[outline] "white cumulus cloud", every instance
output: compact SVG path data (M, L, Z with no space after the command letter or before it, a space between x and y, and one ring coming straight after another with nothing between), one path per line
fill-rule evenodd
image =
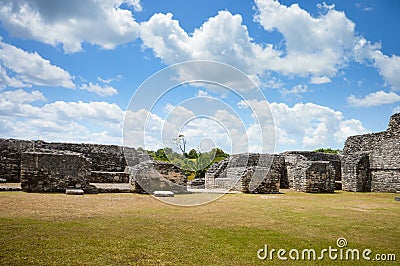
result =
M382 53L381 48L381 44L379 43L372 44L372 43L364 38L360 38L354 48L356 59L359 63L366 62L371 63L377 69L379 73L386 82L391 85L394 90L400 90L400 56L395 55L389 56Z
M318 105L313 103L300 103L296 104L292 107L284 103L278 103L274 102L269 104L274 120L276 144L278 152L286 150L289 148L301 150L306 149L311 150L322 147L335 147L339 148L343 147L344 142L348 136L359 134L366 133L367 131L359 120L353 119L348 120L344 118L342 113L325 106ZM259 106L260 102L249 101L255 109Z
M312 75L315 83L325 83L330 81L330 77L337 75L339 69L345 66L352 56L354 45L358 38L354 30L355 26L353 22L349 20L343 12L336 11L331 7L326 7L326 12L315 18L295 4L288 7L272 0L258 0L256 3L258 12L254 19L268 31L276 30L282 33L286 46L283 50L275 49L272 44L257 44L249 35L247 28L243 23L241 15L237 14L234 15L227 11L221 11L214 17L209 18L205 23L191 33L187 32L179 25L179 21L173 19L171 14L154 14L149 21L141 23L141 37L146 47L153 49L156 56L162 59L165 63L170 64L186 60L202 59L215 60L230 64L244 71L250 75L259 75L272 70L283 74Z
M294 95L298 97L301 97L301 94L308 92L309 90L308 86L303 84L300 84L293 86L292 89L288 89L284 88L280 89L280 91L284 97L288 96L289 95Z
M356 96L352 95L347 98L347 101L349 105L356 107L367 107L378 106L387 104L391 104L395 103L400 102L400 95L397 94L393 92L377 91L378 92L374 92L367 95L363 98L357 98Z
M183 133L189 140L191 148L195 148L200 144L202 139L211 139L215 145L231 152L260 152L260 147L265 146L265 140L276 135L277 152L289 149L313 149L321 147L342 147L346 138L351 135L366 133L367 131L359 120L351 119L345 119L341 113L330 108L311 103L301 103L290 106L284 103L273 103L269 104L276 128L272 127L272 118L265 109L267 103L262 101L248 101L240 105L244 107L251 107L258 117L253 116L254 122L249 123L246 119L226 110L216 110L209 116L199 116L185 107L169 105L166 109L172 112L165 119L144 109L135 111L123 111L117 104L104 102L73 102L57 101L40 105L48 100L38 91L31 91L18 90L0 92L0 121L1 137L10 137L27 139L42 139L50 141L90 142L103 143L122 144L122 131L124 131L126 144L154 149L167 146L173 147L172 138ZM125 113L125 124L123 122Z
M72 80L72 76L65 70L52 64L49 60L43 58L36 52L28 52L14 46L1 41L0 38L0 87L31 87L32 85L45 86L58 86L68 88L76 88Z
M25 91L26 90L19 89L18 90L12 91L5 91L1 93L1 99L3 102L7 101L11 101L15 103L31 103L37 101L45 101L47 100L43 94L39 91L35 90L30 93Z
M32 39L55 46L61 44L65 52L69 53L82 51L82 42L94 44L106 49L111 49L120 44L128 42L137 38L139 29L139 25L134 19L131 11L121 8L121 4L126 4L138 11L142 9L139 0L105 0L101 1L91 0L82 1L76 0L67 1L59 0L46 1L36 0L27 1L17 0L1 0L0 11L0 20L4 28L14 36Z
M248 32L247 27L242 24L242 17L238 14L234 15L227 11L221 11L214 17L212 17L192 33L188 33L179 25L179 21L174 20L171 13L165 14L156 14L151 17L149 21L141 23L141 37L145 46L152 49L157 57L161 58L166 64L171 64L187 60L211 60L220 61L234 66L244 71L248 74L255 74L263 72L266 62L272 65L274 60L280 55L280 52L274 50L271 45L262 46L254 43Z
M43 94L38 91L29 92L21 89L14 91L8 91L0 92L0 136L27 139L42 139L50 141L91 142L99 143L118 144L122 144L122 122L124 117L124 113L119 106L113 103L101 102L73 102L57 101L40 105L41 102L47 101Z
M321 84L330 83L331 81L332 80L328 77L326 76L322 76L320 77L312 77L311 79L311 83L314 84Z
M106 85L101 86L97 84L94 84L90 82L89 84L84 84L79 87L82 90L84 90L95 93L101 96L112 96L118 94L118 91L114 88L112 86Z
M355 39L355 24L347 18L344 12L337 11L331 6L324 6L325 12L317 17L312 16L297 4L286 6L274 0L255 0L259 12L254 18L268 31L276 30L283 34L286 46L286 52L285 56L280 57L279 63L273 69L285 73L305 75L311 74L315 76L322 76L331 77L337 75L338 69L345 66L351 54Z
M355 31L355 23L349 19L343 11L336 10L334 5L319 4L319 15L314 16L297 4L285 5L275 0L255 0L257 14L253 18L268 32L277 31L283 35L282 46L275 46L271 43L257 43L249 34L240 14L233 14L228 11L221 11L215 16L210 18L192 32L186 32L180 25L179 21L173 18L173 14L154 14L148 21L140 23L140 35L145 47L152 49L155 55L167 64L171 64L188 60L211 60L220 61L235 66L249 75L259 84L263 84L263 78L271 72L292 76L310 77L311 84L322 84L331 82L334 77L342 75L342 71L352 62L365 63L365 58L373 62L373 66L378 70L383 79L395 89L400 87L399 72L400 57L395 55L389 56L383 54L378 46L372 45Z

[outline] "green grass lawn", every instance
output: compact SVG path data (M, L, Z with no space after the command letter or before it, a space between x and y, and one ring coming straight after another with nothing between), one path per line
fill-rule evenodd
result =
M34 194L19 192L0 192L0 264L5 265L209 265L272 265L291 264L297 261L289 260L284 262L277 259L261 261L257 257L257 251L267 244L270 248L291 250L314 249L318 252L322 249L336 246L336 240L340 237L345 237L348 242L347 248L371 249L373 253L396 254L397 262L387 262L382 265L394 265L400 261L400 202L394 201L394 194L372 193L353 193L339 192L332 194L309 194L286 191L278 195L261 195L239 194L227 195L211 203L195 207L178 207L165 204L147 195L127 194L107 194L76 196L69 196L62 194ZM296 264L346 264L345 261L330 261L327 254L324 261L303 261ZM359 265L373 263L360 260ZM347 264L355 265L355 260Z

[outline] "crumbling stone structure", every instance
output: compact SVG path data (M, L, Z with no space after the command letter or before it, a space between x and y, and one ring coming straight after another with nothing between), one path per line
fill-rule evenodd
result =
M400 114L395 114L390 119L388 130L382 132L349 137L346 141L343 153L339 155L311 152L287 152L279 154L239 154L212 165L205 175L205 189L230 189L247 193L278 193L280 188L291 188L297 191L320 193L321 192L333 192L335 188L349 191L400 192ZM176 193L186 193L187 178L180 169L172 164L154 161L145 153L132 148L110 145L62 143L49 143L42 141L31 141L8 139L0 139L0 179L9 182L21 182L22 190L33 192L61 192L68 188L82 188L88 193L97 191L89 183L130 183L135 191L139 193L161 190L170 190Z
M233 155L222 161L213 165L206 173L205 178L205 189L215 189L234 190L249 193L279 193L281 179L283 181L285 175L284 162L283 157L277 155L261 154L240 154L236 155Z
M82 154L66 151L43 150L39 152L23 152L21 158L21 173L20 178L22 190L28 192L64 192L69 188L81 189L87 193L95 193L97 189L89 184L90 166L90 162Z
M296 191L319 193L334 192L335 186L335 180L341 180L340 160L337 155L312 152L288 152L280 154L246 154L234 155L217 164L213 165L206 174L205 187L209 189L229 189L249 193L278 193L280 188L290 188ZM252 182L259 187L251 187Z
M171 164L152 161L148 155L133 148L123 147L115 145L82 144L70 143L49 143L42 141L30 141L10 139L0 139L0 177L9 182L21 182L22 191L33 192L64 192L68 188L81 188L87 193L95 193L97 189L89 183L130 183L130 179L140 178L145 180L144 175L149 174L150 181L156 177L160 180L157 190L169 189L177 193L187 193L186 186L187 178L179 168ZM145 192L137 183L131 182L134 186L134 192ZM132 171L128 170L126 157L130 165L136 165Z
M11 139L0 139L0 178L4 179L8 182L13 183L20 183L21 161L21 153L30 149L33 145L31 141L26 141Z
M187 178L181 169L173 164L165 162L151 160L147 160L128 168L130 179L130 183L136 193L152 193L155 191L171 191L175 193L187 193Z
M355 153L350 156L346 154L342 156L343 187L343 190L357 192L366 192L371 191L371 182L372 178L371 178L369 158L368 153L359 152L361 153Z
M271 156L283 157L283 161L274 161L270 170L271 173L267 179L270 184L274 183L274 177L280 177L280 188L290 188L296 191L309 192L332 192L336 189L361 192L367 191L378 192L395 192L400 191L400 114L395 114L390 119L388 129L383 132L349 137L346 142L343 153L339 155L314 152L294 151ZM238 161L244 155L234 155L230 158L212 166L206 174L205 186L210 189L217 188L225 189L229 188L240 191L247 192L252 191L246 188L252 176L258 180L257 176L253 176L256 158L260 155L253 154L248 157L248 164L229 164L229 160ZM275 185L275 189L259 189L260 193L273 193L277 190Z
M342 156L342 166L343 190L359 192L393 192L400 191L400 113L391 116L388 129L382 132L348 137L346 141Z
M335 182L341 182L341 162L338 155L316 152L307 152L293 151L283 153L282 155L285 159L285 164L287 171L287 179L288 187L294 189L294 191L331 193L335 191Z
M34 141L30 141L11 139L0 139L0 177L5 179L9 182L20 182L21 162L21 153L29 151L40 151L44 150L63 151L68 151L82 154L85 157L91 161L91 171L94 171L94 178L97 181L102 178L102 172L114 173L117 172L121 173L125 171L126 163L124 156L123 147L115 145L84 144L68 143L50 143L38 140ZM109 174L105 174L103 178L105 182L110 179Z

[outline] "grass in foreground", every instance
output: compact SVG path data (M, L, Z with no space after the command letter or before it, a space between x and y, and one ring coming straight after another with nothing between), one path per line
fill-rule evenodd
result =
M400 202L394 201L394 194L340 192L332 194L310 194L290 192L274 196L241 194L227 195L214 202L196 207L179 207L167 205L147 195L127 194L107 194L76 196L69 196L62 194L32 194L20 192L2 192L0 196L0 264L5 265L215 265L252 265L283 264L278 259L261 261L257 259L257 251L267 244L270 248L299 249L312 248L318 251L329 246L336 248L336 240L340 237L345 237L348 242L348 248L370 249L375 253L396 253L397 264L400 259ZM334 263L326 255L323 264ZM294 263L290 260L284 264Z

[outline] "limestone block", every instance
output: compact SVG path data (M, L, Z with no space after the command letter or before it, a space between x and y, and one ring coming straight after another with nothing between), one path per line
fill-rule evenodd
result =
M154 191L154 196L157 197L174 197L174 193L171 191Z
M66 192L64 192L68 195L82 195L84 194L84 190L80 189L66 189Z

